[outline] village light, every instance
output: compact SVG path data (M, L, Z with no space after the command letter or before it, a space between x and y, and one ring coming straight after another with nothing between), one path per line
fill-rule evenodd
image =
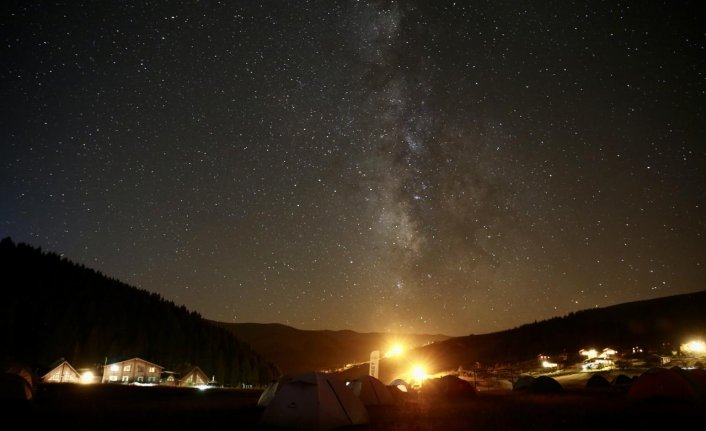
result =
M93 372L89 371L86 371L80 375L80 382L83 384L89 384L94 382L94 376Z
M384 356L388 358L391 357L397 356L401 356L404 350L402 346L398 344L395 344L386 352Z
M593 348L589 349L583 349L579 351L580 355L585 356L588 358L586 359L591 359L597 357L598 355L597 350Z
M428 376L423 366L419 365L415 365L411 371L412 379L413 380L421 384Z
M701 340L692 340L680 346L681 351L686 354L696 355L700 356L706 354L706 343Z

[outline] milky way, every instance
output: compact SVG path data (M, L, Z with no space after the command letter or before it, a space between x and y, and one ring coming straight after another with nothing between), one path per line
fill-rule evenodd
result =
M583 309L704 289L705 172L706 38L696 2L516 2L212 1L56 3L21 1L2 4L0 234L51 251L198 312L208 319L230 322L280 322L304 329L351 329L359 331L431 332L458 335L495 331Z

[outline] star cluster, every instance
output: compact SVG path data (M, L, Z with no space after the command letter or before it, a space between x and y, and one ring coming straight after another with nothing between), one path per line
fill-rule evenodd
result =
M459 335L499 330L583 309L704 289L705 168L706 38L696 2L554 2L486 1L462 2L323 1L7 2L1 5L0 234L43 248L184 305L210 319L229 322L280 322L304 329L353 329L359 331L432 332Z

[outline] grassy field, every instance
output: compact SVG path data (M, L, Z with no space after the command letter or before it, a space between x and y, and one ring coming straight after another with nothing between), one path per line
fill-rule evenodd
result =
M371 424L351 429L404 431L449 430L553 430L703 429L706 420L706 405L702 402L653 401L637 403L630 400L624 392L609 390L593 390L581 389L550 395L533 394L507 391L486 391L469 398L452 400L418 394L399 407L369 408ZM33 429L106 430L209 429L264 430L257 425L263 409L255 406L261 390L209 389L204 391L189 388L143 387L116 385L94 385L50 384L40 386L32 403L24 406L16 406L3 413L4 420L15 417Z

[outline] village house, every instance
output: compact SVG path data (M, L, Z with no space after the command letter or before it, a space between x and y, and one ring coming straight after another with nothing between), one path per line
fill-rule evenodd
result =
M133 358L124 361L108 364L104 367L102 383L121 383L126 384L135 383L156 384L160 383L160 377L162 373L163 367L140 358Z

